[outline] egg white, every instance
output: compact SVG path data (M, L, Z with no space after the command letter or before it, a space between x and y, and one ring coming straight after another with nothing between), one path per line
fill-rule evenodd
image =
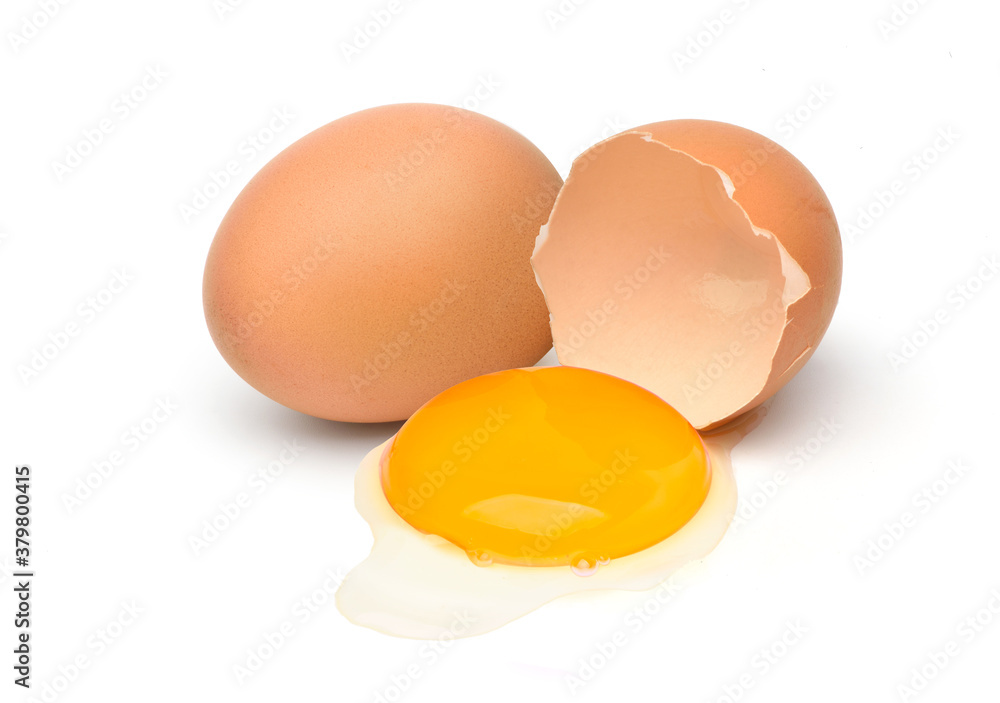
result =
M370 555L350 572L336 594L338 608L350 622L395 636L419 639L465 637L489 632L532 611L555 598L584 591L609 590L643 591L655 588L687 563L704 558L722 539L737 508L737 493L728 452L739 438L732 432L703 437L713 474L706 500L694 517L677 532L652 547L600 566L591 576L579 576L568 567L534 567L500 564L474 565L464 550L439 536L420 533L396 513L388 503L380 483L379 460L391 439L371 451L361 462L355 481L355 502L361 516L369 523L375 540Z

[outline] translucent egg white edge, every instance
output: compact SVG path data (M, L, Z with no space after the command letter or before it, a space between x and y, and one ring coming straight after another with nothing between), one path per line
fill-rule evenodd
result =
M355 478L355 505L372 530L374 542L370 555L349 573L338 593L338 607L349 621L397 636L425 639L483 634L525 614L556 598L584 591L601 590L643 591L655 588L688 563L705 558L717 545L726 533L737 508L736 487L728 454L728 442L724 436L703 438L712 470L712 481L706 500L696 515L677 532L654 546L599 567L596 574L582 578L566 567L528 567L498 564L483 567L473 564L462 549L440 537L419 533L394 511L387 500L381 486L379 461L389 440L370 451L362 461ZM418 601L423 593L434 593L425 610L434 611L452 596L457 604L477 600L476 595L468 592L472 583L480 594L485 580L506 592L516 593L509 603L498 605L496 597L482 596L483 607L474 624L461 633L445 632L444 624L421 612L424 608L411 607L412 613L402 613L399 602L378 602L379 596L366 589L365 597L341 598L353 577L370 581L372 577L419 582L412 590ZM393 557L382 558L381 549L400 549L403 542L406 550L427 550L428 557L448 559L449 567L463 569L470 582L463 585L453 578L435 585L433 573L392 574Z

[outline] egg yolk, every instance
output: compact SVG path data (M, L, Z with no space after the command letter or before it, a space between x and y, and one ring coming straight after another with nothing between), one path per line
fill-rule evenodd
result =
M617 377L580 368L558 366L509 370L474 378L450 388L424 405L404 424L381 458L380 474L383 491L394 511L417 530L442 537L466 551L474 562L537 566L567 565L585 573L608 560L632 554L660 542L684 526L702 506L711 484L711 469L701 438L683 416L654 394Z

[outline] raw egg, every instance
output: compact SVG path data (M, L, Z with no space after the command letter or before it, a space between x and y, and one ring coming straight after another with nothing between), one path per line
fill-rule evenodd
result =
M648 391L606 375L573 368L547 367L508 371L472 379L443 392L420 409L398 433L381 461L381 482L388 501L402 518L422 532L440 535L465 550L474 561L527 565L571 565L582 567L634 553L671 536L697 512L706 497L711 480L710 466L699 435L681 415Z
M489 631L557 597L580 591L607 589L642 590L654 587L687 563L705 556L720 541L736 509L736 493L727 452L751 423L703 438L681 415L655 395L625 380L590 370L560 366L509 370L468 380L440 394L418 410L391 440L369 453L356 475L356 504L376 538L370 556L347 576L336 597L340 610L353 622L397 636L427 638L455 635L454 622L463 620L462 637Z

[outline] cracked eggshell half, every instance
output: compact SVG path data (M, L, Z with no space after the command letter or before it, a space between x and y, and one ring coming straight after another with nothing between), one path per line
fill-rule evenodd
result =
M809 359L829 326L840 291L842 267L841 237L830 201L806 167L781 146L755 132L725 123L699 120L675 120L638 127L599 143L578 157L536 242L532 265L547 303L555 349L562 364L598 370L632 381L661 396L699 429L712 428L760 405L782 387Z

